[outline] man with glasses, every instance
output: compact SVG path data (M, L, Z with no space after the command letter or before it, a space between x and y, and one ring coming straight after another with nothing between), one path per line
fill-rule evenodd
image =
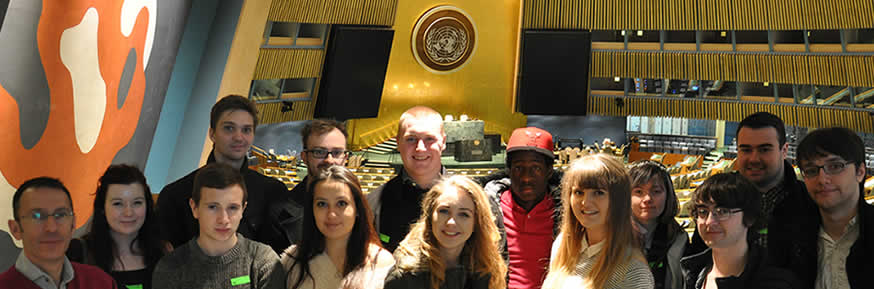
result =
M502 255L509 258L508 277L508 288L540 288L545 277L550 255L550 248L560 228L561 209L560 176L553 170L554 156L552 135L543 129L532 127L514 129L509 139L506 150L507 154L506 161L507 171L496 174L485 184L484 189L495 203L500 204L500 210L495 210L497 222L502 222L506 229L506 241Z
M766 264L767 253L763 249L752 241L757 233L755 229L761 220L761 195L747 179L737 174L722 173L713 176L704 181L696 190L692 200L694 205L692 216L704 242L708 248L702 252L682 258L681 265L687 289L714 288L797 288L797 280L791 272L777 267L772 267Z
M863 184L866 174L864 145L860 137L849 129L836 127L816 130L807 135L799 144L797 156L800 169L810 197L815 203L817 207L796 213L803 226L799 226L795 237L774 256L778 264L787 267L799 275L807 288L871 288L871 282L868 275L874 265L874 208L864 200Z
M0 275L0 288L64 288L68 289L85 288L116 288L115 282L110 276L97 267L71 262L66 258L65 253L71 240L75 221L70 193L64 185L56 179L41 177L26 181L16 191L13 196L13 208L14 220L9 220L8 224L14 237L22 242L23 248L13 266Z
M312 192L307 192L307 185L312 176L318 176L324 170L332 165L344 165L349 153L346 149L347 135L344 123L335 120L327 119L314 119L306 124L301 131L303 147L300 157L307 167L307 176L296 185L289 194L285 195L270 206L269 212L271 220L276 220L268 230L275 232L268 235L278 237L270 242L276 252L282 252L289 246L298 242L301 237L303 208L305 197Z
M761 207L762 225L755 243L771 251L769 244L783 244L794 237L794 224L798 210L807 206L809 202L804 185L797 177L791 164L786 160L788 148L784 123L778 116L767 112L757 112L746 117L739 123L737 131L737 143L738 151L735 167L742 176L752 183L761 196ZM686 254L694 254L706 248L697 231L692 238L692 243L688 248Z
M279 198L289 193L285 185L274 178L268 177L248 168L247 157L257 125L257 110L252 102L240 95L229 95L218 101L211 110L208 134L214 145L206 164L221 163L239 169L244 178L248 195L248 203L237 231L246 238L268 244L275 248L270 242L282 237L272 236L274 232L267 230L275 220L268 219L268 206ZM200 168L163 188L157 200L157 213L164 238L175 247L181 246L198 235L199 227L189 206L196 174Z

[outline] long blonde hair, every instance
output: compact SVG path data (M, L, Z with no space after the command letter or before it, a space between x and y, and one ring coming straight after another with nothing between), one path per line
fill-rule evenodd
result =
M573 273L581 255L582 239L587 230L573 215L570 198L573 192L585 189L599 189L607 191L609 203L605 227L607 232L603 247L589 276L581 276L585 282L593 288L603 288L616 269L633 258L645 260L635 239L631 222L630 201L630 179L623 164L615 157L603 154L585 156L572 163L562 179L562 190L561 194L564 218L562 222L559 246L552 261L543 288L561 288L565 279Z
M500 234L495 224L495 219L485 192L480 186L468 178L460 175L443 178L426 194L422 202L422 212L417 222L413 224L410 231L395 251L396 265L400 270L413 272L430 271L431 278L430 283L432 289L437 289L445 280L445 274L446 266L440 252L440 246L432 230L432 216L436 208L437 200L448 188L453 187L468 193L473 201L475 208L475 222L472 234L466 242L462 251L460 263L471 272L481 276L490 276L489 288L506 289L505 277L507 269L505 264L498 251L498 244L500 240Z

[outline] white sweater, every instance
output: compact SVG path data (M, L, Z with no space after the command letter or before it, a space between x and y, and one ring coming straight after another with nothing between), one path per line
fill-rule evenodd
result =
M395 263L391 254L387 251L372 244L370 255L377 254L376 263L369 263L357 271L349 273L347 279L356 276L353 284L355 288L374 289L382 289L389 270ZM301 283L299 289L334 289L343 288L345 281L341 271L338 271L333 262L327 254L324 252L312 258L309 263L309 270L313 278L308 278ZM282 254L281 262L286 272L290 272L287 276L287 288L291 288L296 283L300 268L297 266L291 268L294 262L297 246L293 245Z

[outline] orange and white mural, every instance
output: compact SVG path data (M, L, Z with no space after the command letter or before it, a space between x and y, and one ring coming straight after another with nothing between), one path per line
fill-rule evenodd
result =
M0 229L7 230L5 220L12 218L12 196L16 186L33 177L44 176L59 178L72 191L78 226L86 221L91 212L91 204L98 177L114 161L144 166L184 26L190 1L126 0L14 0L10 2L0 35L0 92L0 220ZM119 159L119 152L126 146L138 152ZM130 143L136 133L145 143Z

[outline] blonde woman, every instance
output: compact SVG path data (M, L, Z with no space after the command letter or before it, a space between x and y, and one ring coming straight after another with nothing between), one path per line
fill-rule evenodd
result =
M560 234L553 244L549 272L542 288L654 288L654 280L635 238L631 222L630 193L631 189L628 175L622 163L614 157L603 154L585 156L575 161L566 172L562 181L563 220Z
M480 186L468 178L461 176L452 176L438 182L425 196L422 202L423 212L395 252L396 264L386 279L385 289L401 288L444 289L501 289L506 288L506 265L500 255L497 245L500 240L500 234L497 229L488 199Z

